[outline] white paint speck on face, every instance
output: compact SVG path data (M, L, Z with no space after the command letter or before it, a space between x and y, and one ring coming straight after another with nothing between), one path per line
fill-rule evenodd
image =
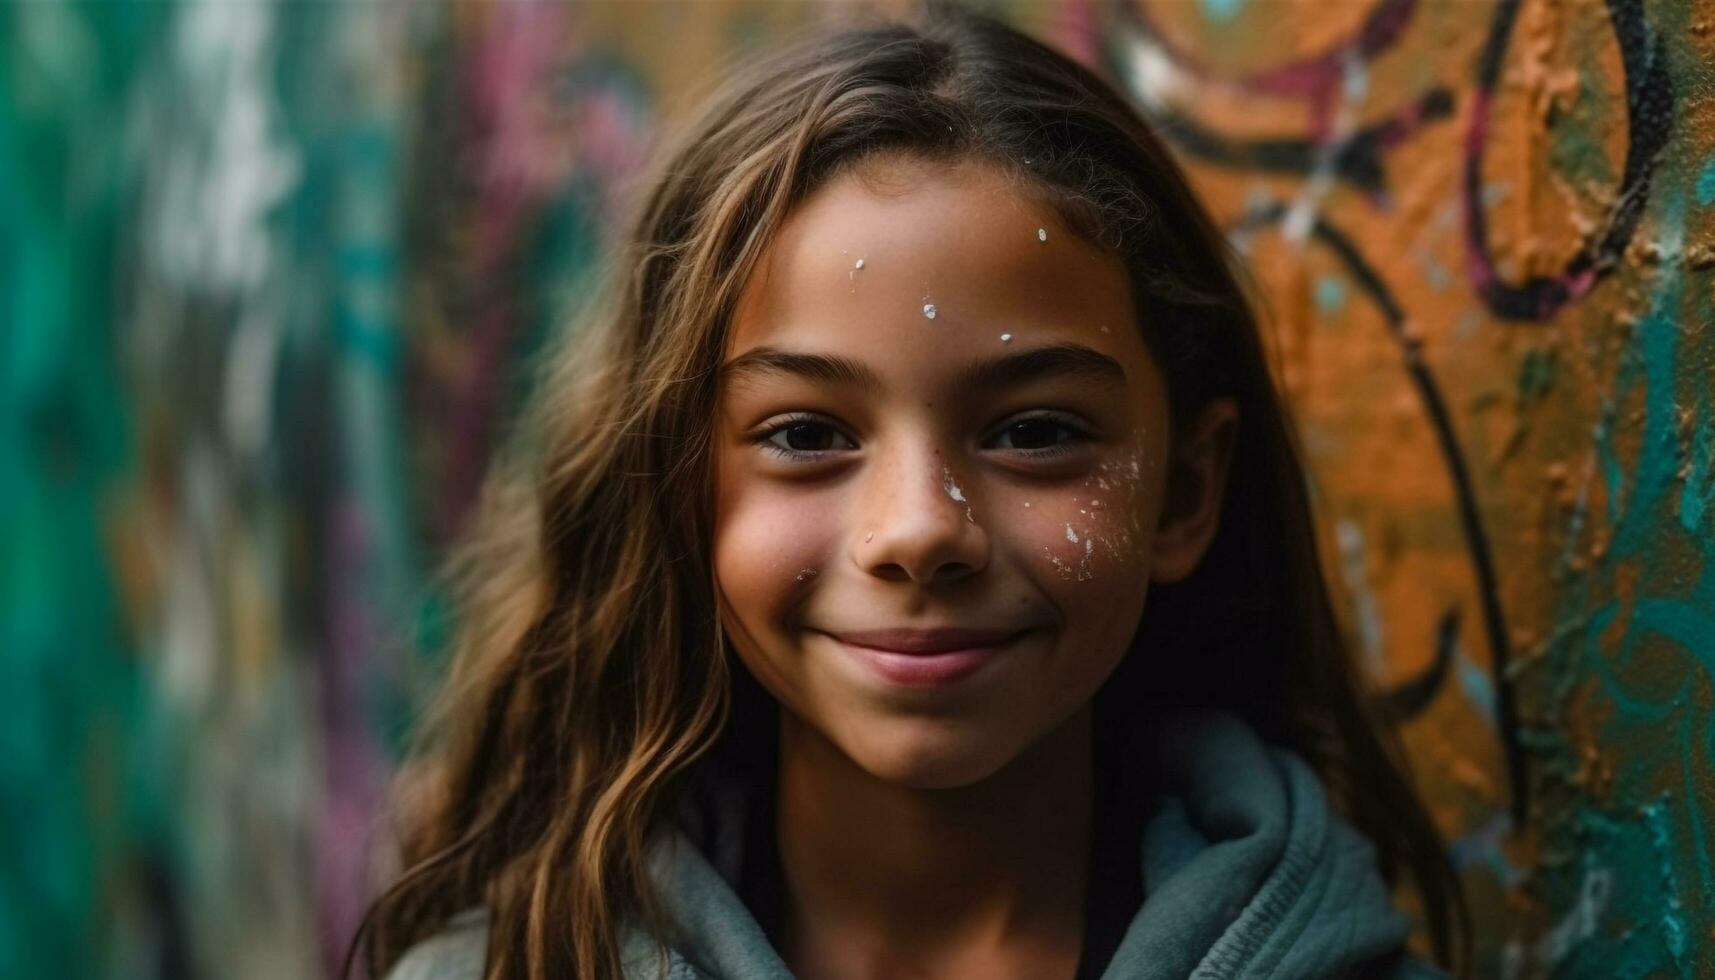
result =
M1026 501L1022 504L1025 508L1029 508L1032 506L1030 501Z
M1037 233L1039 241L1043 242L1047 242L1047 234L1045 228L1039 228Z
M1108 326L1104 325L1100 325L1100 331L1105 334L1110 333Z
M951 499L965 505L965 515L968 520L974 523L974 517L969 502L954 480L949 468L943 465L943 489Z
M873 540L873 532L868 532L864 540L866 544Z
M923 307L923 313L926 318L933 320L937 314L937 310L935 305L926 303Z
M865 260L861 258L856 260L854 268L858 270L862 270L865 265Z
M1070 579L1074 577L1074 572L1072 568L1050 550L1045 548L1043 553L1047 560L1051 563L1064 579Z
M803 582L814 577L819 573L814 569L807 568L800 570L796 577L796 581Z
M1009 333L1004 333L1000 335L1000 339L1002 343L1010 343L1013 335Z
M950 470L944 467L944 480L943 489L954 501L962 503L968 502L951 475Z
M1065 529L1067 540L1073 543L1077 543L1080 539L1070 524L1067 524Z

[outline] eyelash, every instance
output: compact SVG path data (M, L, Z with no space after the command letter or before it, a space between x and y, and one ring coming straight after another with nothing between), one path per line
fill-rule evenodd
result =
M1011 450L1029 459L1042 460L1052 459L1071 452L1091 439L1088 431L1065 414L1052 412L1039 412L1013 417L999 430L998 435L1021 423L1036 421L1052 422L1073 435L1067 441L1047 447ZM837 427L820 417L807 414L797 414L784 417L764 431L757 434L752 441L767 451L783 459L806 462L835 450L795 450L772 442L774 436L797 426L807 425L821 425L837 431Z

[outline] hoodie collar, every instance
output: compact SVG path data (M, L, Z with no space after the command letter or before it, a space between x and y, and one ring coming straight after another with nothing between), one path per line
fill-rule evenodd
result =
M1190 709L1166 713L1136 732L1129 751L1155 786L1139 841L1145 898L1102 976L1104 980L1244 980L1335 975L1403 947L1410 922L1392 906L1388 888L1376 869L1374 845L1332 811L1318 778L1302 758L1285 748L1264 743L1240 717L1222 710ZM709 784L690 820L657 843L651 854L651 874L681 930L668 951L670 980L790 980L790 972L734 889L742 862L745 794L729 785ZM628 976L654 977L656 946L635 929L627 938Z

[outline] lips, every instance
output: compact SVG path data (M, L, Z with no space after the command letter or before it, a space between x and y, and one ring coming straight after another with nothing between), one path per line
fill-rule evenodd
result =
M938 628L934 629L893 629L829 633L845 652L886 684L910 688L925 688L949 685L977 672L985 665L1002 658L1025 630Z
M840 631L830 634L847 644L892 653L924 655L997 646L1021 634L1024 630L957 628L920 629L900 628L858 631Z

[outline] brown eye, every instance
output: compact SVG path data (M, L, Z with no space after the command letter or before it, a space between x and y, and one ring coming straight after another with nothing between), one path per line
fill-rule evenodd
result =
M997 433L998 448L1041 456L1067 451L1078 444L1088 440L1084 430L1054 415L1037 415L1017 419Z
M1033 413L1013 416L989 437L985 447L1002 450L1014 460L1046 462L1079 452L1100 440L1095 430L1078 415L1060 411L1040 410Z
M785 447L797 451L824 451L833 447L837 435L829 427L812 423L797 423L780 431L785 437Z
M1069 430L1062 424L1048 419L1036 418L1021 421L1009 426L1004 435L1010 438L1011 448L1022 449L1036 449L1050 447L1062 441L1061 436L1069 434Z
M783 457L800 457L856 447L852 442L835 428L827 423L809 419L794 419L785 422L768 431L759 440L767 450Z

